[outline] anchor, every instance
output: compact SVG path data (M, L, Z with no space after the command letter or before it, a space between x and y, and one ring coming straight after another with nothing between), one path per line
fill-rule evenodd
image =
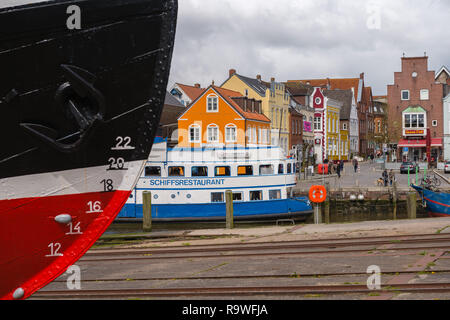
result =
M105 100L102 94L94 87L93 83L95 83L96 77L87 71L78 67L69 65L61 65L68 82L62 84L57 90L55 95L55 99L60 106L66 109L68 116L74 118L79 127L78 131L66 137L58 139L58 132L55 130L44 125L32 123L20 123L20 126L36 137L45 144L61 152L70 153L77 151L88 139L99 123L104 122L105 108ZM75 135L79 135L78 141L71 143L64 143L63 141L68 138L72 137ZM97 111L92 110L96 105ZM91 103L84 103L88 101Z

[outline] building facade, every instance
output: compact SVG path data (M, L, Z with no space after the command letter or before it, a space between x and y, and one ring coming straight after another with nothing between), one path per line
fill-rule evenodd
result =
M314 126L315 147L314 152L316 156L316 163L324 163L325 160L332 161L340 160L340 111L343 104L327 97L321 88L318 87L314 89L311 101L313 107L315 111Z
M178 146L194 148L208 146L217 146L221 147L234 146L244 147L270 144L270 121L262 112L262 106L261 101L242 96L239 92L225 89L211 85L198 98L192 102L185 112L178 119Z
M289 150L290 154L296 154L298 150L302 150L303 146L303 115L296 109L290 105L289 110Z
M255 78L250 78L237 74L235 69L230 69L228 78L220 87L239 92L244 96L262 101L262 112L271 120L271 144L280 146L288 155L289 151L289 96L286 91L283 83L277 82L272 77L270 82L262 81L260 74Z
M368 150L367 149L368 145L367 142L366 125L367 117L365 109L362 105L362 93L364 86L364 74L362 73L359 78L340 78L332 79L328 78L324 79L296 80L289 80L287 85L290 86L294 83L312 86L330 90L351 90L353 93L352 106L350 111L349 128L350 155L367 154ZM363 143L363 147L361 147L361 142ZM360 137L362 135L362 140Z
M422 161L443 160L443 143L444 123L443 106L444 84L436 82L436 73L428 69L428 56L421 57L401 57L401 72L394 72L394 84L387 86L387 90L389 129L389 138L392 145L396 146L396 159L401 160Z
M186 107L192 103L200 94L202 94L205 89L200 87L202 86L198 83L193 86L183 84L179 83L175 83L169 91L171 95L175 97L180 103Z

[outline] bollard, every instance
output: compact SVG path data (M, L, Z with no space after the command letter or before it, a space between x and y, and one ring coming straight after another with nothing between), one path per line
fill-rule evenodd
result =
M233 229L234 227L233 208L233 194L231 190L227 190L225 194L226 198L226 228L229 229Z
M327 194L326 201L325 199L324 205L325 223L328 224L330 223L330 184L327 180L327 182L325 182L325 186Z
M408 219L416 219L416 209L417 203L416 192L409 192L407 196L407 209Z
M152 224L151 205L151 192L147 191L142 192L143 202L143 231L146 232L151 232L152 228Z
M393 212L393 220L396 220L397 218L397 182L395 181L393 181L393 207L394 205Z

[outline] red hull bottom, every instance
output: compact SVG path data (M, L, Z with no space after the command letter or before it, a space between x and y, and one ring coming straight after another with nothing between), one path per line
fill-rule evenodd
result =
M33 293L46 285L63 273L80 258L95 242L104 232L113 221L129 196L131 191L113 191L34 198L0 201L0 224L3 228L0 234L0 299L25 299ZM71 222L54 218L71 215Z

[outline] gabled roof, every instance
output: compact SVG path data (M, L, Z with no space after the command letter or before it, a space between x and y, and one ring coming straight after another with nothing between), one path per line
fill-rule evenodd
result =
M323 90L324 95L329 98L340 102L343 104L340 110L340 119L343 120L349 120L350 118L352 102L353 94L351 90L330 90L324 89L326 90Z
M218 87L214 85L210 85L208 88L204 89L202 93L192 102L190 106L193 106L200 98L202 96L207 92L208 92L210 88L212 89L239 114L246 119L259 121L266 122L270 122L272 121L263 114L253 112L249 112L245 111L234 101L233 101L232 97L245 97L241 93L231 90ZM179 119L183 117L186 112L191 108L189 106L186 111L179 117Z
M285 83L286 89L293 97L297 96L301 96L310 95L313 93L314 89L311 85L309 85L297 82L287 82Z
M447 76L450 77L450 73L449 69L445 66L442 66L436 73L435 79L437 79L440 75L443 72L447 73Z
M170 93L166 91L166 95L164 105L161 116L159 124L162 125L166 125L176 123L179 116L186 110L185 106L180 103L177 99L173 97Z
M234 101L233 101L232 97L243 97L243 95L238 92L230 90L215 86L210 86L218 93L239 113L245 118L247 119L260 121L267 122L271 122L271 120L263 114L261 113L251 112L245 111Z
M354 87L355 95L355 100L359 99L358 98L358 92L359 88L360 78L343 78L333 79L328 78L324 79L320 79L300 80L288 80L288 83L295 82L309 85L315 87L324 87L332 90L336 89L345 90L350 90Z
M239 79L245 83L251 88L259 95L262 97L265 97L267 87L266 83L255 78L251 78L240 75L236 73L232 75L236 75ZM229 80L228 78L224 83Z
M193 86L177 83L176 84L192 101L196 100L202 93L206 89Z

